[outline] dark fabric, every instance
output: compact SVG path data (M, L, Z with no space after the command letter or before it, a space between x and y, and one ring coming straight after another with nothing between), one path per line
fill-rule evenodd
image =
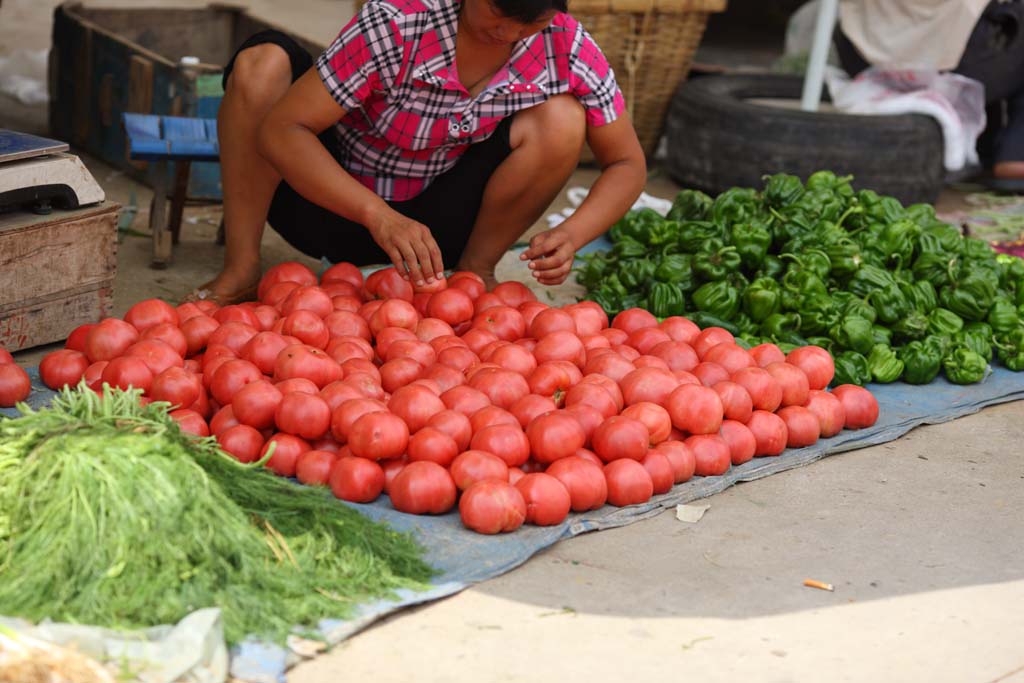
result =
M1007 2L992 0L986 8L972 32L960 61L954 72L977 80L985 86L987 126L978 143L979 156L986 167L1001 161L1024 161L1024 0L1011 0ZM842 68L853 77L870 66L838 25L834 35L834 42Z
M485 188L492 174L511 151L510 140L511 116L501 122L491 137L480 143L471 145L452 169L438 177L421 194L410 200L387 203L396 211L427 226L437 242L446 268L454 268L461 257L478 214ZM268 223L293 247L314 258L324 257L333 262L346 261L359 265L386 263L391 261L362 225L333 213L304 198L283 181L277 188L268 213ZM270 43L282 47L291 59L293 82L313 66L313 57L290 38L279 31L267 30L254 35L244 42L226 67L224 77L225 85L239 51L253 46ZM339 141L329 129L320 134L319 139L335 158L340 158Z

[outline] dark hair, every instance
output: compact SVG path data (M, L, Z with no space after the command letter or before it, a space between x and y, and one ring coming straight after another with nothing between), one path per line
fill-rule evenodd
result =
M493 0L494 4L503 15L526 24L533 23L546 13L552 10L559 12L567 12L567 0Z

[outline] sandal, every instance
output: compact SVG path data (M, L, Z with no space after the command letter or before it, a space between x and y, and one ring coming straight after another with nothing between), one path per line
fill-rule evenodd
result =
M222 307L257 300L257 295L258 285L253 285L250 287L230 295L217 295L211 289L204 287L196 288L182 299L182 303L186 303L200 301L211 301L219 307Z

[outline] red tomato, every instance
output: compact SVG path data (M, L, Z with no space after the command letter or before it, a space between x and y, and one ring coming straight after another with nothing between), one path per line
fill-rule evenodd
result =
M551 398L557 406L564 401L564 394L583 378L579 369L572 363L557 361L553 361L540 364L530 374L528 378L528 384L530 391L535 394Z
M147 299L134 304L127 312L124 317L124 321L136 328L140 333L151 327L161 323L167 323L177 326L179 322L178 314L174 307L160 299Z
M267 288L266 293L260 297L260 301L265 305L269 305L273 307L280 307L291 292L298 288L301 284L294 282L280 282Z
M460 372L464 372L468 368L480 360L475 353L467 347L451 346L438 351L437 362Z
M565 310L554 308L545 308L534 316L528 327L528 336L533 338L540 339L556 331L566 331L575 336L578 333L574 318Z
M592 352L599 350L610 350L611 343L606 337L600 334L594 334L592 335L581 336L581 339L587 352L589 361Z
M372 335L368 323L360 316L353 312L337 310L324 317L323 321L329 333L331 338L352 336L361 338L367 341L372 341Z
M387 327L377 332L374 337L377 355L382 359L386 359L392 344L400 340L419 341L413 330L399 327Z
M636 308L632 308L619 313L612 322L612 328L624 331L627 335L631 334L637 330L647 327L656 327L658 324L657 318L652 314L644 309Z
M368 321L371 332L375 334L388 327L396 327L414 331L420 318L419 314L410 302L399 299L387 299L372 315Z
M523 283L514 281L502 282L493 288L492 293L497 296L508 306L515 308L526 302L536 301L536 297L530 289L526 287Z
M101 377L102 382L121 389L128 389L133 387L140 390L144 393L148 393L153 382L153 373L142 359L138 358L122 356L111 360L103 370Z
M496 295L492 293L484 293L474 299L474 314L478 315L489 308L505 306L504 302Z
M452 286L432 296L426 307L427 316L441 320L450 325L455 325L472 320L475 313L473 300L469 294L461 288Z
M692 370L691 374L698 379L700 383L707 387L712 387L721 382L730 379L730 374L724 367L716 363L710 362L701 362Z
M479 481L464 492L459 503L460 516L464 525L468 528L482 534L494 534L513 531L521 526L526 519L527 507L524 498L517 488L506 482L491 480Z
M701 361L692 347L686 342L670 340L656 345L648 353L663 360L672 371L692 371Z
M609 326L609 321L607 315L599 305L591 301L583 301L562 308L573 317L576 327L577 333L582 336L596 335Z
M653 481L645 467L639 462L629 459L619 459L605 465L604 470L608 492L607 502L612 505L620 507L647 502L653 494Z
M772 343L763 343L750 349L750 353L758 367L764 367L773 362L781 362L785 361L786 357L779 347Z
M360 503L370 503L377 499L383 490L385 481L384 471L378 463L361 457L346 456L336 460L331 468L328 483L332 492L337 498L351 502Z
M437 363L425 369L422 379L430 380L436 383L441 393L465 383L465 377L462 372L442 364Z
M540 526L550 526L558 524L565 520L571 507L571 499L568 491L560 481L551 475L543 473L530 473L523 475L513 484L523 497L526 504L526 522Z
M213 431L222 450L244 463L256 462L260 457L260 451L264 444L264 440L259 431L247 425L234 425L219 432Z
M247 384L265 379L262 374L256 366L249 362L239 359L233 359L225 362L214 372L210 386L210 392L220 405L226 405L232 402L233 396Z
M642 402L650 402L659 405L664 405L668 397L679 385L678 381L671 371L651 367L641 367L626 375L621 381L621 388L625 405L632 405Z
M279 476L290 477L295 475L298 460L305 453L312 450L308 442L294 435L282 433L277 433L269 438L261 451L260 457L265 456L271 445L275 444L275 449L265 466Z
M436 361L436 352L428 343L422 342L416 339L410 340L398 340L392 343L389 347L387 353L382 360L389 361L398 358L410 358L416 361L425 368L433 365Z
M584 446L591 444L593 434L598 426L604 421L605 417L597 409L590 405L580 403L563 409L562 414L569 416L576 420L584 430L585 438Z
M701 434L692 436L686 439L685 444L693 452L695 461L695 476L720 476L730 469L731 461L731 451L727 441L717 434Z
M469 418L464 414L451 410L445 410L434 415L428 422L427 427L434 428L451 437L455 442L458 448L457 452L462 452L468 448L472 435L472 427Z
M585 375L578 383L582 385L597 384L606 390L612 398L615 403L617 410L621 411L625 406L624 398L620 387L615 381L600 374Z
M189 409L185 408L171 411L169 415L178 425L181 431L187 433L200 437L205 437L210 435L210 431L207 423L199 413Z
M130 346L138 341L139 334L135 327L121 320L114 318L108 318L101 321L87 333L84 344L84 351L90 362L107 361L122 355Z
M658 326L665 331L672 340L683 342L691 346L699 335L701 330L696 324L686 318L679 316L674 316L664 319Z
M436 463L422 461L408 463L396 474L389 487L389 494L392 504L398 511L414 514L443 514L451 510L456 501L457 491L454 481L448 471Z
M331 433L339 443L347 443L350 431L356 420L371 412L387 412L387 407L383 402L368 398L358 398L342 402L332 413L331 426Z
M830 393L823 390L810 390L807 408L819 419L820 437L826 438L836 435L844 428L846 420L845 410L840 400Z
M649 327L636 330L628 336L626 344L634 348L641 354L647 354L655 347L662 343L671 341L671 338L664 331L657 327Z
M834 377L835 368L833 359L830 353L824 349L816 346L806 346L796 348L789 353L785 361L801 369L807 377L810 390L824 390Z
M498 456L490 452L479 450L468 450L458 455L451 463L450 470L452 478L459 490L464 491L477 482L489 479L496 479L508 482L508 465Z
M709 327L702 330L691 343L699 358L703 361L706 353L715 346L721 343L735 343L735 338L731 333L724 329L719 327Z
M359 268L353 264L346 262L340 262L331 266L323 272L320 278L321 284L326 284L332 282L347 282L358 288L363 286L364 282L364 278Z
M182 368L171 367L154 376L148 396L155 401L164 401L178 408L187 408L192 405L198 400L203 389L201 379L198 375L188 372Z
M594 409L605 419L616 415L620 412L620 408L615 399L607 389L600 385L593 383L585 383L581 382L571 388L565 395L565 405L567 409L579 405L587 405Z
M310 450L300 456L296 464L295 476L302 484L322 486L328 484L332 467L337 458L334 453L322 450Z
M877 401L868 389L854 385L846 384L835 387L831 392L841 403L845 412L845 428L852 429L859 429L872 426L877 421L879 414L879 407Z
M489 405L476 412L469 418L472 430L474 434L488 427L501 424L506 424L518 427L519 425L518 421L514 415L504 409L493 405Z
M787 431L787 447L795 448L813 445L820 436L820 425L817 417L813 412L802 406L787 406L779 410L776 414L786 423Z
M306 311L315 315L318 319L322 319L333 311L333 305L330 295L318 286L314 285L306 285L295 288L281 304L281 314L286 317L290 317L294 313L298 311Z
M671 464L667 456L662 453L652 449L646 454L641 463L646 470L652 481L653 489L653 494L657 495L669 492L675 482L675 473Z
M258 323L256 326L260 331L270 331L280 318L280 315L276 308L268 305L257 305L252 310L253 314L256 318Z
M514 415L524 429L536 418L544 414L557 410L554 400L551 398L534 394L528 394L515 403L511 408L510 412Z
M252 308L244 305L228 305L212 313L211 316L221 324L225 324L231 322L243 324L254 329L259 330L260 322L253 311Z
M537 368L538 362L534 354L519 344L505 344L501 347L495 349L487 360L507 369L527 377Z
M409 462L422 461L435 462L441 466L448 467L460 452L459 446L452 437L436 428L427 426L421 429L411 436L407 450Z
M25 370L11 361L0 365L0 407L12 407L19 402L24 401L29 395L31 391L31 382Z
M711 387L718 393L724 407L724 418L746 424L753 410L753 404L750 395L745 388L731 381L722 381Z
M211 317L201 314L190 318L181 324L180 329L186 341L187 354L194 355L206 348L212 335L221 324Z
M282 334L295 337L302 343L318 349L325 349L330 338L329 330L323 320L314 313L308 310L296 310L282 319L281 324L281 330Z
M482 392L466 384L462 384L443 392L440 397L448 409L458 412L469 418L484 408L491 405L490 399Z
M602 467L579 457L574 456L557 460L547 468L546 473L559 480L570 494L571 504L571 510L579 512L600 508L607 500L608 491L607 484Z
M524 377L514 372L502 369L479 371L469 379L468 384L486 395L493 404L506 409L510 408L516 401L530 393L529 385Z
M786 407L791 405L802 406L806 404L809 394L809 383L806 374L797 366L784 362L768 364L764 369L776 379L782 388L782 395L781 406Z
M410 433L414 433L424 427L433 416L445 410L446 406L442 399L425 387L412 385L401 387L394 391L387 405L389 410L403 420L406 424Z
M274 416L274 422L280 431L300 437L307 440L319 439L327 433L331 423L331 409L320 396L301 392L291 392L283 395L276 409Z
M618 346L623 345L628 338L628 333L621 329L613 328L609 327L601 330L600 334L608 339L611 346Z
M636 368L649 367L663 370L667 372L672 372L666 362L656 356L648 355L641 355L632 362Z
M672 429L672 422L667 410L660 405L650 402L639 402L628 407L620 414L624 417L635 419L642 423L647 427L650 437L650 443L651 447L667 439Z
M207 346L215 344L226 346L237 355L248 341L259 332L255 327L244 322L228 321L220 324L208 337Z
M779 455L785 448L788 438L786 423L779 416L774 413L762 410L755 410L746 426L754 435L757 445L755 456L770 456Z
M366 302L361 306L357 312L367 323L373 315L383 304L383 300L377 299Z
M612 345L609 349L628 359L626 360L635 361L641 355L639 351L628 345Z
M348 444L355 456L378 460L399 457L405 453L409 439L409 430L405 422L398 416L388 412L372 412L364 415L355 421L349 430Z
M65 348L71 350L85 352L85 341L89 333L97 324L84 324L75 328L68 337L65 343ZM0 356L5 354L9 357L9 353L3 352ZM0 364L4 360L0 358ZM6 362L13 362L9 360Z
M669 395L665 405L675 427L690 434L715 434L719 431L724 415L724 409L720 396L714 389L692 384L685 384L680 386Z
M461 289L475 299L486 291L486 286L482 278L475 273L467 271L455 271L448 279L448 287Z
M722 343L714 346L707 350L702 359L705 362L711 362L716 363L724 368L730 375L741 368L755 366L755 362L752 356L746 350L734 343Z
M156 339L139 340L124 352L124 357L136 357L144 362L154 375L158 374L171 367L183 368L184 360L171 346L164 342Z
M675 440L667 440L657 445L654 450L665 455L672 467L674 478L674 483L682 483L688 481L694 474L696 464L694 454L683 441Z
M231 405L227 405L217 411L215 415L211 418L209 423L211 433L217 435L232 427L241 424L234 415L233 409ZM260 445L262 446L262 440Z
M239 357L252 363L265 375L272 375L274 370L277 357L283 349L290 345L282 335L273 332L263 331L253 336L239 351Z
M321 391L316 384L309 380L301 377L298 377L276 382L274 384L282 395L294 392L299 392L314 395L319 395Z
M388 392L393 392L421 377L425 369L423 365L411 358L397 358L383 364L380 369L382 388Z
M282 282L294 282L300 285L314 285L317 281L316 275L305 265L293 261L278 264L270 268L263 276L259 284L257 294L259 299L263 301L265 292L272 286Z
M474 433L470 445L471 449L491 453L502 459L508 467L517 467L523 464L529 459L531 450L531 442L518 423L514 424L497 424L486 427Z
M454 337L454 331L451 325L444 321L433 317L426 317L419 320L414 331L417 338L421 341L429 343L435 339L441 338Z
M41 361L39 367L40 378L47 387L57 390L67 385L76 386L83 377L90 364L84 353L66 348L48 353Z
M385 300L390 299L400 299L412 303L414 292L412 284L401 276L394 267L389 267L370 274L366 279L364 287L366 291L371 297Z
M642 460L649 448L650 440L650 435L646 426L638 420L621 416L616 416L608 419L598 426L593 435L592 440L594 452L605 462L611 462L620 459Z
M170 323L160 323L149 327L142 333L140 339L144 340L149 339L156 339L164 342L170 346L180 356L184 357L188 352L187 341L184 335L178 327Z
M398 458L396 459L386 460L379 463L384 471L385 479L383 492L390 497L392 483L396 475L408 464L404 458Z
M754 435L744 423L730 419L725 419L720 430L720 436L725 440L729 447L732 466L739 465L752 459L756 451L757 445Z
M730 380L746 389L751 398L753 409L774 412L782 402L782 388L778 381L766 370L762 368L744 368L732 375Z
M622 382L624 378L637 369L634 363L619 354L609 350L609 351L590 358L583 368L587 374L601 374L617 382Z
M307 345L296 344L284 348L279 354L275 362L273 378L277 381L298 377L303 377L312 381L320 388L342 378L342 371L340 365L321 350Z

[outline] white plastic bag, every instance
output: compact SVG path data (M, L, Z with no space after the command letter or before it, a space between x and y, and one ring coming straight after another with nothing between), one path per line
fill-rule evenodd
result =
M941 127L944 141L944 164L947 171L958 171L968 166L977 166L979 162L976 147L977 139L986 126L983 85L978 81L954 73L942 73L932 70L888 70L871 67L851 80L841 69L826 68L826 80L834 105L844 112L860 114L889 114L920 113L934 117Z
M566 194L571 206L564 209L559 213L549 214L546 218L549 228L553 228L565 221L583 203L591 189L582 187L572 187L567 190ZM655 197L642 192L631 208L636 210L644 208L650 208L665 216L671 208L672 204L671 200Z
M0 55L0 92L9 95L23 104L32 106L46 103L49 98L46 82L48 51L44 50L20 50L7 55Z

